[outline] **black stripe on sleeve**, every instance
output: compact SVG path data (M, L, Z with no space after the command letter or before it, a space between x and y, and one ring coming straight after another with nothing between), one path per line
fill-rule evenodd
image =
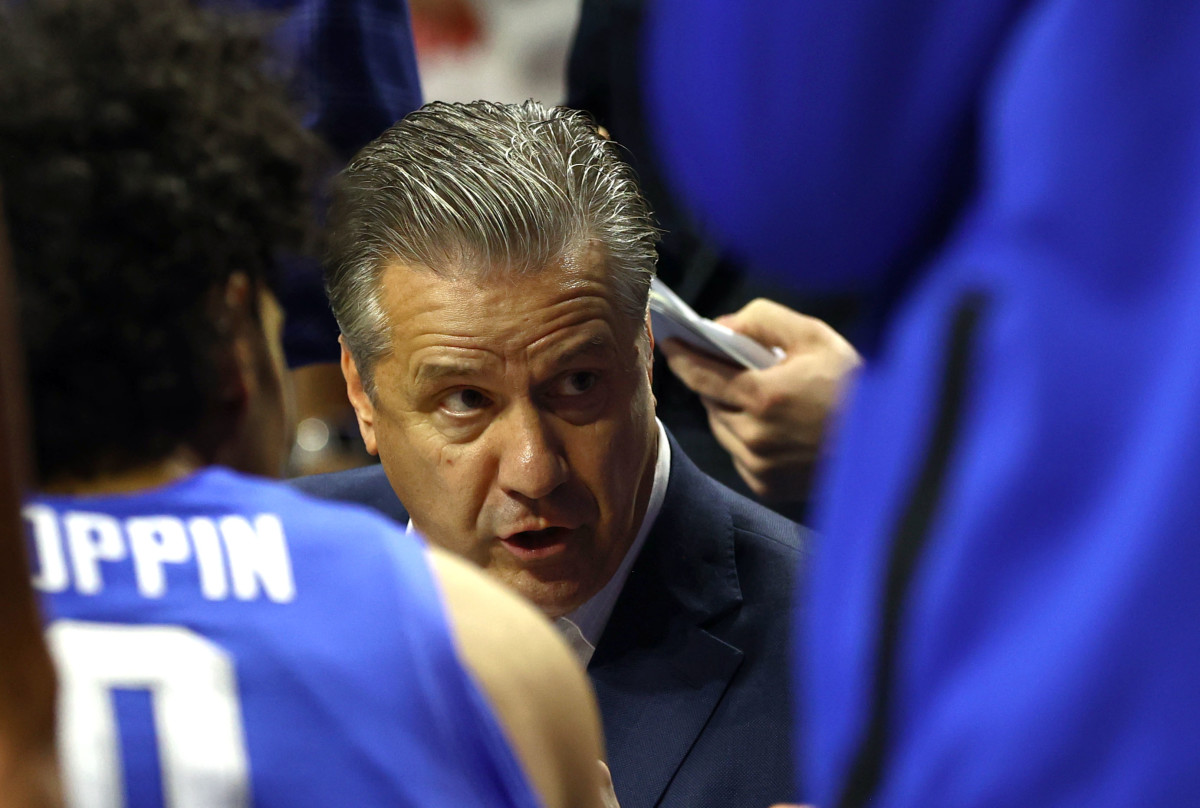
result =
M870 804L883 780L886 753L891 729L892 688L899 629L905 601L916 564L927 542L931 525L937 514L952 453L958 441L978 323L986 301L981 294L973 294L963 299L955 310L933 431L919 477L896 527L887 568L871 708L869 723L851 767L845 788L838 803L839 808L864 808Z

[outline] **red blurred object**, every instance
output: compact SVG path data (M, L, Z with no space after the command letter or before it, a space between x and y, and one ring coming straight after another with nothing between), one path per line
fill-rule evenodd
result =
M411 0L412 27L415 46L419 59L448 55L468 50L483 42L484 28L478 9L468 0Z

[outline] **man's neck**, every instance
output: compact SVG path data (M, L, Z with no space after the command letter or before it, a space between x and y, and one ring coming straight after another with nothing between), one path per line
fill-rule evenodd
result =
M59 477L42 486L42 490L49 494L78 496L131 493L166 485L195 473L203 465L191 449L181 448L161 459L118 472L100 474L93 477Z

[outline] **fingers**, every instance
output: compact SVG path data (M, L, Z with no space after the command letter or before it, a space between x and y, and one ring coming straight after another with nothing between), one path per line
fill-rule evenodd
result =
M759 498L784 502L804 499L830 413L839 403L845 383L862 360L852 346L826 323L761 298L721 321L730 327L765 344L782 347L788 356L779 364L759 370L744 369L691 348L676 340L667 340L662 346L672 372L701 397L715 438L729 454L739 475Z
M770 487L760 474L758 458L749 451L734 432L713 416L710 411L709 421L714 435L718 442L729 454L735 470L753 493L760 498L767 496L770 491Z
M787 354L818 337L821 326L828 327L821 321L795 311L774 301L758 298L750 302L736 313L718 318L719 322L770 347L781 347Z
M724 325L770 347L780 347L790 358L808 354L833 369L839 375L845 375L861 364L861 357L849 342L824 321L800 313L773 301L760 298L752 301L737 312L717 319Z
M660 345L672 372L690 389L704 397L723 406L740 409L745 407L750 399L752 384L748 382L746 369L715 358L699 351L693 350L677 339L669 339Z
M764 420L759 414L725 408L703 398L713 432L729 436L722 444L736 444L738 452L764 458L779 456L789 453L797 441L797 436L788 423L775 424ZM727 445L727 450L734 450Z
M729 454L736 471L755 495L767 501L784 502L799 501L805 499L819 447L817 441L800 440L793 434L785 435L764 425L759 419L748 414L723 410L706 403L711 431L718 442Z

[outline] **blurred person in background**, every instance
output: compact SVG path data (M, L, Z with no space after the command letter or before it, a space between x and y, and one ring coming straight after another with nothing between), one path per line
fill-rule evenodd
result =
M980 3L894 2L663 0L655 4L645 43L646 92L658 149L677 192L727 247L759 270L806 288L851 291L867 299L875 327L857 343L865 355L821 480L816 520L822 534L803 601L795 658L799 670L802 794L820 806L1193 805L1200 799L1200 701L1195 684L1200 674L1200 543L1200 361L1200 6L1169 1L992 0ZM747 309L736 325L775 329L782 340L801 330Z
M0 16L0 175L4 176L31 392L39 493L23 508L50 642L60 673L59 737L68 803L77 806L409 805L600 806L605 798L598 719L584 676L559 638L537 613L467 565L419 544L373 513L308 500L285 486L255 476L277 473L289 443L276 251L300 247L311 222L311 184L321 152L290 109L284 91L263 69L263 42L243 21L203 14L181 0L48 0L5 7Z

